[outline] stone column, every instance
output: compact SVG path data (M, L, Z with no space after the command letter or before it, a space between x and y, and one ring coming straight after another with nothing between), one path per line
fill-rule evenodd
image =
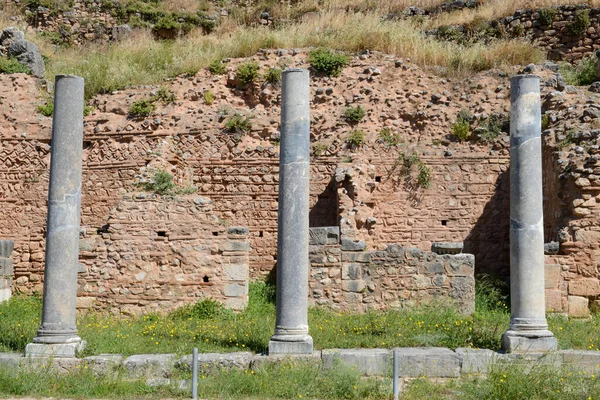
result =
M280 168L278 214L278 232L276 312L276 325L274 334L269 343L269 354L311 354L313 349L313 339L308 333L308 286L309 264L308 254L309 232L309 181L310 159L310 136L309 71L302 69L288 69L283 72L282 83L281 133L280 156Z
M78 270L81 190L82 170L84 79L71 75L57 75L55 83L54 110L52 132L50 177L48 205L42 322L33 343L27 344L26 355L39 356L73 357L84 343L77 334L76 321L77 278Z
M502 337L502 348L507 352L543 352L557 349L557 341L548 329L545 306L544 252L542 178L541 129L540 79L537 75L519 75L511 78L510 163L510 267L511 313L510 328Z
M0 302L8 300L11 296L11 292L13 276L13 265L12 254L14 243L12 240L0 240Z

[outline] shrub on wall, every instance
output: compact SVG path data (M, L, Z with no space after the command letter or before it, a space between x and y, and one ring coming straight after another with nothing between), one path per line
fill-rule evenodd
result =
M347 55L335 53L329 49L320 48L312 51L309 54L309 61L312 67L317 71L322 73L327 76L339 76L346 65L348 64L349 60Z
M591 24L589 14L589 10L578 10L575 14L574 18L567 26L570 33L574 36L580 36L584 34Z
M366 115L366 110L359 105L355 107L348 107L344 112L343 116L346 121L351 124L355 124L361 121Z
M553 23L557 12L555 8L549 7L547 8L543 8L539 10L539 20L542 25L549 26Z
M259 76L258 70L259 72L260 66L255 62L250 62L239 65L236 71L236 78L239 83L246 85L251 83L257 80Z

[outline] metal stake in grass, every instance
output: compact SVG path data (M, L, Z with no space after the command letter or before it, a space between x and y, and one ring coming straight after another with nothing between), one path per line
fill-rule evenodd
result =
M398 400L399 398L398 371L398 355L396 350L393 350L393 388L394 400Z
M192 400L196 400L198 396L198 348L193 348L192 367Z

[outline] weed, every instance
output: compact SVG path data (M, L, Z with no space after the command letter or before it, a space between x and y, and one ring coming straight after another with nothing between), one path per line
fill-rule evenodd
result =
M344 68L349 62L349 57L343 54L334 53L332 50L324 48L320 48L309 52L309 61L312 67L317 71L327 76L339 76Z
M30 69L26 66L21 64L17 59L12 57L8 58L0 57L0 73L10 74L17 73L22 73L29 74L31 73Z
M223 63L222 60L215 60L209 64L208 68L207 68L210 73L214 75L222 75L226 73L227 71L226 67Z
M397 145L401 143L403 141L402 140L399 134L394 132L392 128L388 127L384 127L380 132L379 134L379 138L388 146L392 147Z
M215 94L209 89L203 92L203 96L205 104L210 105L212 105L215 99Z
M230 133L247 133L252 129L251 116L244 116L240 114L235 114L229 118L225 123L225 130Z
M192 318L197 319L208 319L223 315L226 311L223 304L211 298L200 300L194 304L181 307L172 312L169 317L175 320L183 320Z
M596 62L596 57L591 56L581 59L575 66L568 63L560 63L560 72L564 77L566 84L578 86L588 85L592 83L596 80L595 66Z
M550 115L546 113L542 115L541 120L541 124L542 130L547 130L550 125Z
M258 79L259 75L258 71L259 71L260 67L258 63L254 62L250 62L239 65L236 71L236 78L238 82L244 85L248 85L254 82Z
M83 114L84 116L88 116L89 115L93 112L94 108L95 107L86 104L84 105Z
M129 116L132 118L143 118L148 116L154 111L156 107L152 99L142 99L134 102L131 106L129 110Z
M357 129L352 131L351 131L347 139L347 142L352 149L361 147L365 140L365 135L364 131Z
M44 104L43 105L39 105L36 107L36 111L47 117L51 117L53 114L54 108L54 104L53 99L54 98L50 97L46 99Z
M410 188L416 186L425 189L429 188L431 185L431 170L425 163L421 161L417 153L415 152L408 156L405 152L401 152L392 166L391 173L397 171L400 178L403 178L406 186Z
M319 156L323 155L328 148L328 145L324 143L317 143L313 145L313 153L315 156Z
M479 139L485 142L491 142L500 135L502 131L502 127L504 123L504 119L502 115L495 113L489 117L483 125L477 129L482 131L479 135Z
M344 112L343 116L346 121L351 124L356 124L362 120L366 115L366 110L359 105L355 107L348 107Z
M154 174L151 181L142 183L141 185L145 190L153 192L158 194L165 195L170 194L175 187L173 180L173 176L169 172L162 170L157 170Z
M177 98L176 94L170 90L166 88L162 87L160 87L156 94L153 98L154 101L160 101L165 104L173 104L176 102Z
M568 23L567 26L568 31L574 36L582 36L591 25L589 14L589 10L585 9L581 10L576 10L573 20Z
M547 26L551 26L553 23L557 12L556 8L550 7L546 8L543 8L538 11L539 15L539 20L542 25Z
M424 164L422 162L418 167L418 173L417 182L420 187L424 189L431 187L431 169Z
M468 139L471 135L471 131L469 122L459 117L452 125L451 127L453 135L459 139L460 141L464 141Z
M281 80L282 74L282 70L279 68L269 68L265 74L263 78L264 78L265 82L272 84L278 84Z

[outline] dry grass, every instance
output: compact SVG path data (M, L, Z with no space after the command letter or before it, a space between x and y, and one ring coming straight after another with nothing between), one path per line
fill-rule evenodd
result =
M91 45L81 48L58 49L56 53L50 55L51 61L48 66L48 78L59 73L72 73L84 76L88 83L87 96L133 85L157 83L168 77L184 73L192 74L205 67L213 60L229 57L247 57L253 55L261 48L326 47L352 52L374 50L409 58L422 66L434 66L449 67L451 72L467 73L494 67L505 67L516 64L521 65L543 60L543 54L532 45L522 40L505 40L486 45L479 43L466 46L448 42L440 42L422 35L407 21L382 21L378 12L348 13L339 10L322 12L317 18L276 29L240 26L233 21L222 24L212 35L203 35L200 31L192 32L188 37L172 42L156 42L148 32L139 31L137 35L123 42L110 45Z

